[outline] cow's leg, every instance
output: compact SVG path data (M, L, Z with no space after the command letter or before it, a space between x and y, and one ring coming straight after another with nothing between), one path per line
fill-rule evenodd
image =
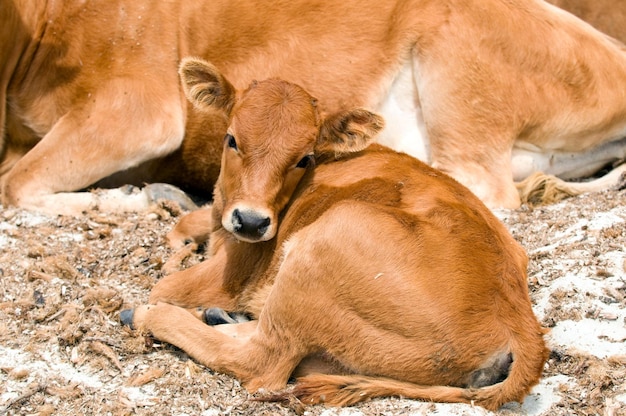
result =
M502 110L498 97L507 97L510 93L508 85L495 86L491 79L484 79L484 85L489 86L490 90L480 94L481 101L476 99L476 91L483 90L482 85L468 86L467 82L479 82L482 76L489 78L488 72L476 74L469 69L475 67L475 63L470 62L469 67L459 71L457 66L447 59L421 59L416 57L414 75L421 105L421 116L426 127L430 153L430 162L432 166L446 173L467 187L490 208L516 208L520 206L520 198L513 181L511 159L511 153L516 134L513 129L512 116L507 112ZM450 46L444 42L438 48L448 50ZM449 55L448 51L440 56Z
M226 250L220 249L208 260L184 270L174 273L163 278L153 287L149 299L149 303L154 304L158 302L163 302L185 308L194 309L199 308L204 309L216 307L230 311L234 311L236 307L235 294L228 291L224 288L224 272L227 259Z
M450 157L452 152L449 147L454 147L452 140L441 140L446 142L444 148L451 151L444 150L433 158L433 167L440 169L470 189L488 208L503 208L514 209L519 207L521 203L519 194L513 179L510 158L510 151L503 150L499 151L492 149L482 155L474 149L463 155L454 156ZM493 159L488 157L489 153L495 153Z
M177 250L182 248L186 245L190 243L202 244L208 240L213 227L212 211L211 207L206 207L193 212L182 217L171 231L167 234L166 238L169 244L173 249Z
M257 327L257 321L253 320L248 321L229 324L223 324L212 326L213 328L222 333L233 338L237 338L241 340L246 340L250 338L254 333Z
M213 228L212 206L206 206L182 217L171 231L166 235L166 239L171 248L177 250L163 266L163 271L167 274L173 273L181 268L181 262L197 250L200 245L208 241Z
M313 374L352 374L351 370L343 365L332 357L322 352L317 352L308 355L301 360L291 375L292 378L302 377ZM218 324L212 327L233 338L246 339L250 338L256 328L257 322L253 320L247 321L240 321L236 323L222 324ZM206 317L208 310L204 312Z
M28 150L21 148L7 147L2 154L2 150L0 147L0 155L1 159L0 164L0 181L5 176L22 157L26 154Z
M623 187L625 181L626 165L622 164L604 176L595 180L580 182L571 182L558 178L582 178L597 172L602 166L626 158L626 138L616 141L604 144L584 153L544 152L540 149L532 150L515 149L512 152L501 148L495 143L490 148L477 152L481 145L469 150L464 155L458 154L454 156L454 141L451 134L447 140L440 139L434 141L441 149L434 159L433 166L447 173L469 188L490 208L518 208L521 202L544 203L552 203L569 196L615 188ZM514 182L513 178L518 179L526 178L518 182Z
M187 310L166 303L159 303L155 305L146 305L136 308L133 322L136 327L147 330L159 340L178 346L198 362L216 371L230 374L242 381L248 390L255 391L262 387L268 390L275 390L284 388L296 365L307 355L300 344L291 342L281 330L280 326L269 326L268 320L252 321L238 324L222 325L214 327L206 325Z
M131 94L127 92L143 89L135 82L112 82L102 87L106 94L95 94L85 106L64 115L59 120L37 145L15 164L3 179L2 194L3 203L50 213L75 214L91 208L112 211L134 211L144 209L148 203L146 194L126 195L120 191L97 195L86 192L76 192L111 174L133 167L144 161L168 154L180 146L184 135L183 105L178 93L174 91L172 101L162 97L154 97L147 93Z
M178 306L199 321L211 324L220 324L219 319L230 324L245 314L236 314L234 319L225 312L221 315L218 311L232 311L237 307L236 294L225 289L224 272L227 259L226 250L220 248L210 259L185 270L168 275L159 281L152 289L149 299L150 304L165 303ZM131 327L136 327L135 320L135 310L125 310L120 313L120 319L122 323Z

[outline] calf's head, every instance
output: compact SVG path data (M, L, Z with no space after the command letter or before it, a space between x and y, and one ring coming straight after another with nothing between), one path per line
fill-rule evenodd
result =
M383 118L364 109L354 109L322 117L318 110L317 101L299 86L277 79L254 82L244 91L237 91L213 65L196 58L186 58L181 63L179 71L184 92L192 104L200 110L225 112L229 120L227 133L225 137L220 175L215 190L215 199L219 198L222 206L222 226L239 239L248 242L268 241L276 235L279 215L288 202L307 169L313 169L316 158L328 153L335 157L365 149L383 126Z

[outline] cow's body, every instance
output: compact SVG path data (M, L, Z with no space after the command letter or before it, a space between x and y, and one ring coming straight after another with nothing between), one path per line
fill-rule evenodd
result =
M539 324L532 311L526 283L527 256L502 225L470 191L451 178L413 158L376 144L365 148L382 125L380 117L363 110L345 111L320 118L312 98L297 86L275 80L258 83L237 97L215 68L196 60L185 60L181 72L189 99L202 107L221 109L230 114L220 177L216 186L213 209L193 212L196 228L210 228L211 259L158 281L150 296L150 304L122 314L122 321L144 328L160 339L176 345L210 368L235 375L250 389L282 390L292 373L301 376L295 393L307 403L323 401L333 404L349 404L371 397L394 395L437 401L470 402L493 409L511 400L521 401L540 377L547 353ZM216 307L254 316L255 321L210 327L194 316L198 308Z
M218 174L220 141L225 127L223 119L200 117L185 102L175 76L179 59L190 54L211 60L241 89L253 79L275 76L303 85L324 103L328 112L355 105L377 110L389 122L379 141L418 157L463 182L491 207L515 207L521 203L512 179L519 180L538 170L568 178L585 175L624 155L626 127L626 103L622 86L626 84L626 55L624 48L563 11L537 0L426 1L339 1L320 4L302 0L259 3L255 1L170 2L117 0L104 2L9 0L0 9L0 102L2 202L50 212L77 212L96 205L103 209L123 209L120 199L102 200L89 193L69 193L96 183L103 185L165 181L210 190ZM610 141L609 149L585 155L587 151Z
M548 0L548 2L557 6L577 16L602 32L626 44L626 0Z

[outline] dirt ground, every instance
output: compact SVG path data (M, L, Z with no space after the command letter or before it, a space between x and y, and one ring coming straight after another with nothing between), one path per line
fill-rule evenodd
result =
M119 325L119 311L146 301L150 288L164 273L173 254L163 239L181 214L167 203L147 213L118 215L90 212L81 217L47 217L15 209L0 209L0 414L19 415L121 415L134 414L205 415L372 415L427 414L488 415L492 413L467 405L433 404L394 398L375 400L346 409L319 406L305 407L295 402L284 405L258 402L233 378L215 373L193 362L180 350L151 340ZM548 337L552 352L541 382L523 404L509 404L497 413L503 415L626 415L626 191L610 191L573 198L551 206L496 212L530 254L529 288L537 316L552 331ZM202 260L204 255L197 251L184 261L185 267Z

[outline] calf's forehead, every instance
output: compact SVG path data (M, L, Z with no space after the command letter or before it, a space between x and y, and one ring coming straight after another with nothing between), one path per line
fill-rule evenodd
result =
M320 122L315 99L299 86L279 80L268 80L254 84L242 94L240 99L236 104L231 115L230 131L237 139L242 150L252 150L244 148L262 147L268 150L275 147L284 151L298 151L302 148L314 146Z

